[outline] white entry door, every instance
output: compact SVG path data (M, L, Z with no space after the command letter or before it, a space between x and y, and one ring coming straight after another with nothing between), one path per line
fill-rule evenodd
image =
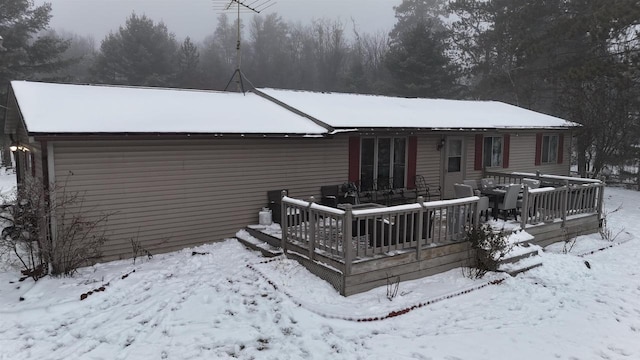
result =
M445 147L445 158L443 162L443 183L444 198L455 198L453 183L462 183L464 179L465 159L465 146L463 137L447 137Z

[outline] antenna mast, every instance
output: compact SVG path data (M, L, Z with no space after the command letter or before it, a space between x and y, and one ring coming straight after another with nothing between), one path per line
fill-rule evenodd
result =
M237 21L237 35L236 50L237 54L236 61L236 68L230 79L224 89L226 91L236 77L237 89L239 91L245 92L243 81L244 75L241 70L241 34L240 13L256 13L258 14L276 4L271 2L273 0L214 0L214 8L219 11L230 11L234 5L236 5Z

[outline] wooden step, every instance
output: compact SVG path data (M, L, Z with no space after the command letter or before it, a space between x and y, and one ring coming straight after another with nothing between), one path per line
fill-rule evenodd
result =
M244 229L252 236L260 241L268 243L272 247L280 248L281 243L281 239L267 234L261 231L263 227L256 225L250 225Z
M259 251L266 257L273 257L282 255L282 248L273 246L269 243L262 240L256 237L247 229L245 230L252 236L244 238L241 236L236 236L237 240L246 247L252 250Z
M514 263L519 261L533 256L537 256L539 251L542 251L542 248L536 245L532 245L528 243L520 243L520 248L518 249L519 253L518 255L509 256L508 253L502 260L501 258L500 264L505 264Z
M499 266L498 271L505 272L514 277L521 273L528 271L535 268L543 265L542 261L540 257L536 255L526 257L518 261L510 263L504 263Z

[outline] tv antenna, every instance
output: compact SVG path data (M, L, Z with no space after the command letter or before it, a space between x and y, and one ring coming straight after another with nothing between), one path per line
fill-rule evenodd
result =
M244 75L241 70L241 34L240 13L254 13L258 14L276 4L270 0L214 0L214 10L221 11L235 11L237 14L237 35L236 50L237 54L236 61L236 68L224 89L226 91L231 83L236 79L237 89L239 91L245 92L243 81Z

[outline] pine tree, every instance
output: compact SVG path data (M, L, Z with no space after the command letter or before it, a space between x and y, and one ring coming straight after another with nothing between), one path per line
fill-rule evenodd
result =
M107 35L101 44L100 51L97 56L93 68L94 76L98 82L116 84L155 86L172 86L176 68L176 57L178 46L174 36L162 22L156 24L144 15L139 18L134 12L126 21L125 26L119 28L118 32Z
M386 57L386 64L393 78L396 94L407 96L434 97L456 97L460 91L458 83L458 68L449 56L450 45L448 41L450 35L440 18L442 11L443 2L438 0L405 0L401 5L395 8L398 21L390 34L390 47Z
M11 80L26 79L45 79L69 63L60 57L68 46L68 42L61 39L50 33L38 34L48 27L51 16L51 5L46 3L35 8L33 2L28 0L3 0L0 4L0 35L3 39L2 48L0 48L0 129L4 129L4 122L8 87ZM7 142L2 135L3 148L2 166L10 166Z
M187 88L199 88L202 84L202 74L199 67L199 53L196 45L192 42L190 38L186 37L180 48L178 55L178 68L175 83L178 87Z

